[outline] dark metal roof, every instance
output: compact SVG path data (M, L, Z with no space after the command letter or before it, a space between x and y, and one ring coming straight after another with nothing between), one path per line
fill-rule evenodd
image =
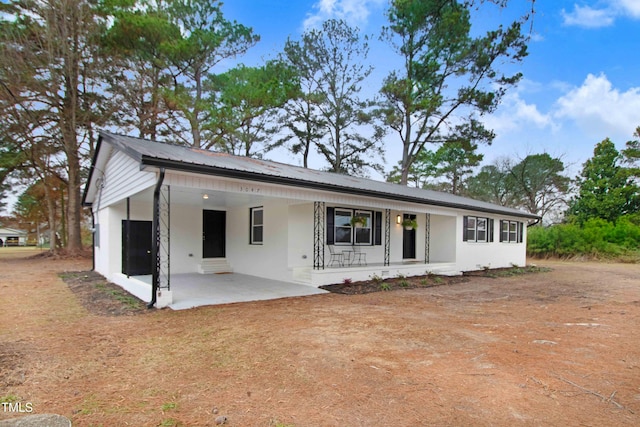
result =
M540 217L519 210L446 193L403 186L396 184L300 167L272 161L262 160L142 139L100 131L100 138L127 154L143 165L161 167L168 169L184 171L307 188L431 205L463 209L535 219Z

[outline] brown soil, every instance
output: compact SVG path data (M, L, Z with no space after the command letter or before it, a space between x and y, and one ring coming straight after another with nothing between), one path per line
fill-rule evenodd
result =
M33 413L57 413L72 418L74 426L213 426L217 416L226 416L228 426L296 426L553 425L640 425L640 265L539 261L553 271L507 277L470 276L457 283L355 295L332 294L199 308L185 311L145 310L94 275L85 272L91 267L88 259L26 259L0 250L0 400L33 404ZM0 408L0 420L20 415Z

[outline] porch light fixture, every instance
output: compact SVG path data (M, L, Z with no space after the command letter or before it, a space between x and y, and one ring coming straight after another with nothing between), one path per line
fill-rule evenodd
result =
M398 225L402 223L402 219L401 215L397 215L396 220L396 224L398 224Z
M203 194L202 198L206 200L207 199L209 198L208 194Z

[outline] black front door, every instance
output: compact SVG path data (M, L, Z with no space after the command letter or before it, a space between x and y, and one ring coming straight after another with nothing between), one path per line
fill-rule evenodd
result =
M403 229L403 259L416 259L416 229ZM403 219L410 219L415 220L417 216L413 215L405 214Z
M151 253L152 245L152 221L122 220L122 273L129 276L134 275L147 275L152 274L152 257Z
M226 240L225 236L226 224L226 211L203 210L203 258L212 258L225 257L225 252Z

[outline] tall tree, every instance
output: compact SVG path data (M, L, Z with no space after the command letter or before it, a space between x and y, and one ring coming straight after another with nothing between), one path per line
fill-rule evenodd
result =
M131 128L137 129L139 137L156 140L159 136L178 132L179 127L174 119L173 112L166 101L165 93L171 89L173 84L166 51L168 45L181 40L180 28L169 20L168 12L162 3L132 0L128 2L105 2L104 11L113 17L113 22L102 38L102 44L106 53L112 58L109 64L109 91L116 100L118 107L114 112L115 124L122 127L127 131Z
M372 71L372 67L364 64L369 50L367 37L361 40L357 29L351 27L343 20L329 20L324 22L321 30L313 29L304 33L300 42L288 40L284 50L284 57L293 69L298 70L302 92L299 98L288 109L290 126L299 142L294 151L308 152L312 141L318 151L328 163L330 171L360 175L364 174L366 166L380 170L381 140L384 134L383 129L376 125L371 103L360 98L361 87Z
M529 212L540 216L543 220L552 211L566 204L566 195L569 189L570 179L563 175L564 169L564 163L558 158L553 158L547 153L529 155L509 169L509 181L518 196L518 205Z
M50 145L58 147L63 154L66 171L68 221L67 234L67 249L73 253L82 249L81 232L82 219L80 185L83 154L92 152L94 144L92 128L104 115L101 107L107 104L102 97L100 83L101 59L98 54L96 40L102 30L93 3L86 0L54 0L40 1L22 0L8 4L0 3L0 38L1 54L7 65L0 73L3 89L2 102L6 105L20 109L23 120L34 122L21 128L45 129ZM41 139L41 134L33 133L32 140Z
M383 36L403 59L403 66L401 70L391 72L385 80L381 92L385 100L384 112L386 124L397 133L402 143L401 183L406 185L411 166L426 144L456 141L464 145L491 143L494 137L493 132L485 128L477 116L494 111L508 87L515 85L521 79L521 74L506 75L498 71L498 67L505 62L519 62L527 55L526 40L521 30L526 17L505 27L501 26L478 37L473 37L470 10L485 1L425 0L392 0L387 15L390 24L383 32ZM486 1L504 7L506 2Z
M441 146L435 151L424 149L417 157L411 168L410 176L413 181L419 183L419 187L434 189L460 195L464 185L465 177L472 173L474 168L482 160L483 155L476 152L477 146L466 147L459 143L449 143ZM390 181L400 183L402 176L401 165L397 165L392 172Z
M446 178L445 190L453 194L460 194L466 177L473 172L473 168L477 166L483 158L483 155L476 152L477 145L467 146L460 143L448 143L441 146L436 152L436 158L438 166L437 170L439 175Z
M580 177L576 180L579 189L578 194L571 202L567 214L569 218L581 223L592 218L599 218L614 222L621 216L637 212L640 208L640 188L634 180L635 169L623 166L625 158L616 148L613 142L607 138L595 146L593 157L585 161Z
M174 80L174 91L168 95L168 100L174 108L180 111L190 125L190 138L184 140L198 148L213 144L209 139L203 136L202 124L210 121L205 81L214 67L222 61L244 53L260 39L253 33L252 29L224 18L221 8L222 3L216 0L175 0L167 6L171 21L182 30L182 38L167 44L166 51L172 65Z
M241 65L222 74L210 77L209 82L213 87L212 92L215 98L210 105L210 122L205 128L215 135L213 141L217 149L238 155L260 158L283 142L274 137L282 130L276 116L280 108L298 92L294 72L283 64L276 61L270 61L260 67L248 67Z
M65 184L56 177L52 175L50 178L51 182L45 183L38 180L29 185L23 193L19 195L14 208L14 216L21 223L25 223L32 224L36 230L39 230L41 225L49 232L49 241L51 249L55 253L58 249L62 242L58 238L58 232L65 228L58 229L64 215L62 211Z
M407 185L411 185L417 188L427 188L430 179L438 176L438 162L436 159L435 152L431 150L423 149L416 157L409 170ZM402 162L400 161L397 165L393 167L391 171L386 178L388 182L401 183L402 177Z
M483 166L478 173L467 180L465 194L470 197L503 206L517 207L520 196L515 184L511 180L510 170L512 166L509 160L497 161L490 165Z
M283 112L279 120L289 132L285 137L285 141L293 140L289 148L294 155L302 154L303 167L307 168L310 153L316 141L321 140L325 134L326 121L321 116L319 106L323 98L319 89L319 84L315 76L319 75L323 65L308 59L301 48L300 43L288 40L280 57L282 61L290 65L293 69L297 70L299 90L296 96L284 105Z
M637 179L640 179L640 126L635 129L634 136L639 139L631 140L626 143L626 148L622 150L621 154L622 153L625 163L629 165L629 173ZM639 183L636 181L637 185Z

